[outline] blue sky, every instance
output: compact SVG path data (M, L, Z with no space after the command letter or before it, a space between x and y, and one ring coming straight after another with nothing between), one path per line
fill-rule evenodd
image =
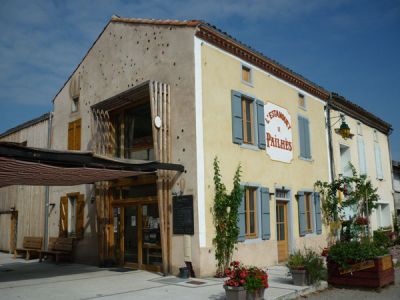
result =
M392 157L400 161L400 97L398 91L400 87L400 1L379 0L375 1L359 0L254 0L245 1L179 0L115 1L108 0L88 1L36 1L0 0L0 27L2 31L0 38L0 132L51 110L51 101L113 14L128 17L173 19L203 19L226 31L240 40L331 91L337 92L392 124L394 131L391 136Z

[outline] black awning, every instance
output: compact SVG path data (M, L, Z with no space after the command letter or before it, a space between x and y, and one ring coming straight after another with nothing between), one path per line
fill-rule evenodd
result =
M50 150L45 149L25 147L18 144L6 142L0 142L0 187L12 185L49 185L58 186L75 185L116 179L154 172L158 170L166 170L183 172L184 168L181 164L162 163L155 161L140 161L109 158L97 155L91 152Z

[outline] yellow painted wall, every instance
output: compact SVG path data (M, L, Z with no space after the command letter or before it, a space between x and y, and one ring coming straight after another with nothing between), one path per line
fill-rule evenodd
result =
M271 193L275 191L275 187L284 186L291 190L292 212L292 222L295 248L306 244L317 248L325 245L325 227L322 235L309 235L303 238L299 237L297 202L294 195L300 190L313 190L314 184L317 180L328 181L329 175L326 131L325 126L324 103L312 96L275 78L260 70L253 68L253 87L241 82L241 61L237 58L223 52L203 42L201 51L204 146L206 234L206 248L202 250L202 261L204 268L210 269L215 266L214 255L212 248L212 240L214 236L213 221L211 211L214 197L213 174L213 161L215 156L219 157L222 175L229 191L232 187L232 178L239 162L242 166L242 182L256 184L269 188ZM292 163L277 162L270 159L265 150L253 150L244 148L232 142L231 90L238 91L261 100L265 103L270 102L287 109L291 116L294 153ZM248 241L238 244L238 252L234 255L245 263L265 266L277 263L275 200L273 195L270 202L271 239L267 241ZM307 117L310 123L312 161L299 159L299 139L297 123L298 114ZM307 110L298 107L298 92L306 94Z

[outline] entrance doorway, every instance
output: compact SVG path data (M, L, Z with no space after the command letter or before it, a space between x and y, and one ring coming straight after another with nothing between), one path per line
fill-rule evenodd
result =
M283 262L287 261L288 257L288 216L287 201L276 201L276 220L277 236L278 258L278 262Z
M149 201L136 201L139 203L130 203L113 207L114 221L114 253L116 261L122 266L160 272L162 265L162 255L160 231L160 220L157 202Z

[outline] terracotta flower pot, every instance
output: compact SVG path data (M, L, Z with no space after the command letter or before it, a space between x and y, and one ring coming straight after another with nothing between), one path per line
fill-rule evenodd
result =
M225 284L224 288L226 293L226 299L229 300L246 300L246 291L244 287L238 287L226 286Z

